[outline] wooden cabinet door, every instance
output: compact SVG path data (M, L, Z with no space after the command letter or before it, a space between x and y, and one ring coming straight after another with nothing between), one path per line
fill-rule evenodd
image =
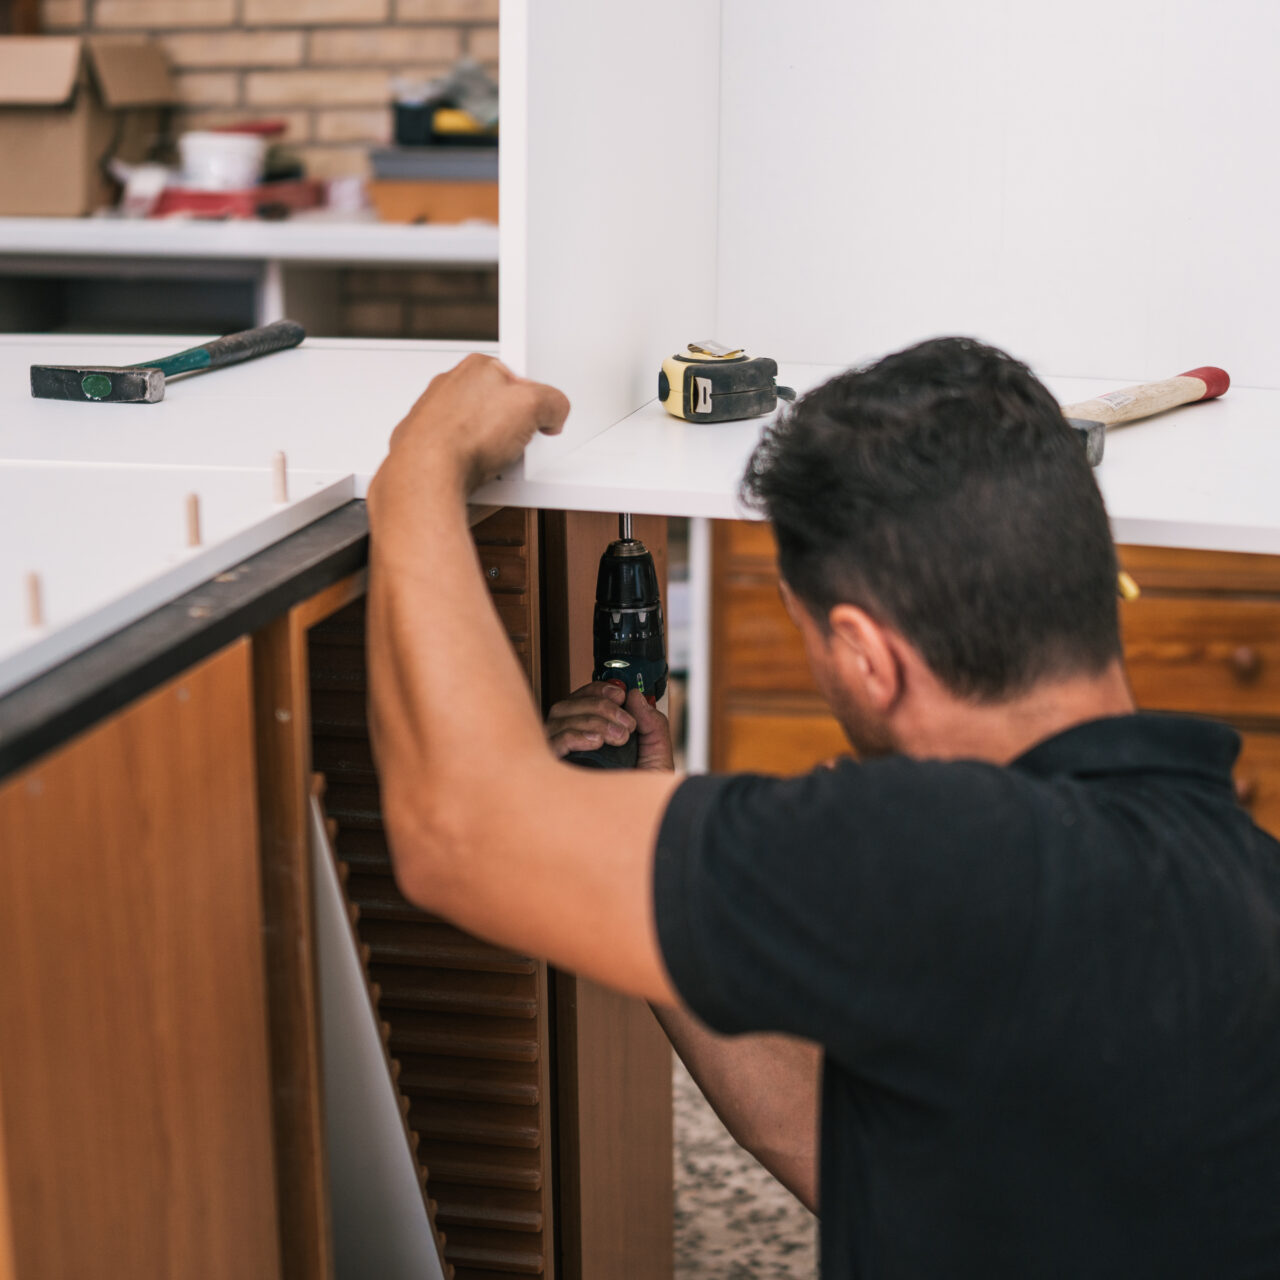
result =
M20 1280L275 1277L279 1272L263 957L248 642L238 641L0 785L0 1189L7 1188L13 1271Z

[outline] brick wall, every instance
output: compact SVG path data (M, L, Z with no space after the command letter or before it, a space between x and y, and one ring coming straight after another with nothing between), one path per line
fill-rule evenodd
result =
M367 145L387 143L390 135L390 83L397 75L423 79L442 72L463 55L474 57L496 75L498 54L498 0L42 0L43 29L49 32L148 33L162 40L175 64L184 110L179 127L204 127L252 117L276 117L288 123L287 141L306 161L310 173L321 178L365 171Z
M377 269L345 271L342 280L341 311L344 331L348 336L494 340L498 335L497 272L488 270L442 271Z

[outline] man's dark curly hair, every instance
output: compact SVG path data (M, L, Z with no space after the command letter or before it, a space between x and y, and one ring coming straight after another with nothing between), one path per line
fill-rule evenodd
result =
M1115 553L1106 513L1081 442L1065 423L1059 405L1026 366L1001 351L967 338L934 339L835 377L806 395L766 430L741 483L745 501L767 514L776 532L782 576L820 624L838 602L854 603L904 636L951 691L974 701L1002 701L1047 678L1098 672L1119 655Z

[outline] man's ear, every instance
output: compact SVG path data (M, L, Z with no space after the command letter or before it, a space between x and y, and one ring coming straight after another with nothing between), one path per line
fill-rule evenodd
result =
M895 635L858 606L846 603L834 605L827 618L831 639L830 651L837 665L856 677L873 707L880 713L888 713L904 693L906 673Z

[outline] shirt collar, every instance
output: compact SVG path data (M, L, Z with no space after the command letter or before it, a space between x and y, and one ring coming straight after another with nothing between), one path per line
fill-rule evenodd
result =
M1221 723L1177 715L1138 713L1093 720L1079 724L1040 742L1011 762L1011 767L1042 777L1061 775L1088 777L1138 772L1190 774L1231 787L1231 772L1241 747L1238 733Z

